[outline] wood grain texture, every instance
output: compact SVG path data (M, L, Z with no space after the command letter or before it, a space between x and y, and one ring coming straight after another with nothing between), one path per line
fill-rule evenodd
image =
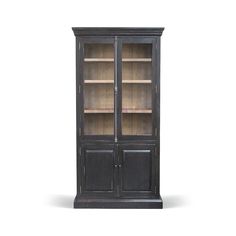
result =
M92 43L90 44L85 44L84 51L84 58L94 58L99 59L99 58L104 60L106 58L110 58L114 60L114 48L113 44L106 44L98 43L100 44Z
M126 83L139 84L150 84L153 82L150 80L141 80L141 79L139 80L135 79L137 80L134 79L132 80L122 80L122 83Z
M125 80L150 80L151 82L152 76L152 64L150 63L122 63L122 83L124 79Z
M114 59L112 58L84 58L84 62L114 62ZM124 58L123 57L122 62L150 62L153 60L150 58Z
M112 135L114 132L114 118L113 114L85 114L84 121L84 134L87 135Z
M153 60L150 58L122 58L122 62L150 62Z
M100 84L85 84L84 89L84 109L113 109L114 107L114 91L113 84L104 84L106 85Z
M152 103L151 88L152 90L151 84L123 84L122 89L122 109L152 109Z
M97 63L92 62L90 63L84 63L84 80L113 80L114 82L114 63L103 63L105 62Z
M110 109L106 108L107 109L86 109L85 108L84 113L88 114L89 112L89 114L94 113L114 113L114 109ZM124 109L123 108L122 113L152 113L152 110L150 109Z
M84 113L114 113L114 109L110 108L112 109L107 108L105 109L86 109L85 108Z
M113 84L114 82L114 80L104 80L100 79L102 80L98 80L92 79L94 80L84 80L84 83L87 84L101 84L106 83L104 84L108 83L109 85L109 83Z
M109 83L113 84L114 82L114 80L96 80L92 79L94 80L84 80L84 83L87 84L98 84ZM150 80L122 80L122 83L129 83L136 84L134 83L139 84L150 84L153 82Z
M125 135L151 135L152 133L152 119L151 114L124 114L123 112L122 117L122 134Z
M114 62L114 59L112 58L84 58L84 62Z
M133 44L127 43L125 44L123 44L122 51L122 60L126 58L138 60L138 59L143 60L151 61L152 55L152 45L150 44L139 44L131 43Z

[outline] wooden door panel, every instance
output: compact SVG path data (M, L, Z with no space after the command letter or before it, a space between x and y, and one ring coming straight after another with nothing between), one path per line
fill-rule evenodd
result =
M149 195L155 193L155 172L154 145L127 145L125 146L121 146L119 152L119 161L121 165L119 169L120 177L120 196L137 195Z
M113 151L111 150L86 150L85 159L85 189L88 191L112 191L113 189Z
M151 189L151 174L152 176L151 169L151 150L124 150L123 153L122 167L122 171L123 175L122 176L123 190L126 191L150 191Z
M83 148L82 161L82 193L89 194L107 194L112 195L115 191L115 170L114 166L115 158L115 151L109 146L104 146L98 145L100 146L88 146Z

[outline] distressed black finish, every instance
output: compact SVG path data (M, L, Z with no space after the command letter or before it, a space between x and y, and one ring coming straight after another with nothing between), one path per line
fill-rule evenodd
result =
M160 126L160 37L165 28L80 28L74 27L73 30L76 37L76 104L77 144L77 194L74 203L74 208L162 208L163 205L159 190L160 188ZM84 43L106 43L113 44L114 50L114 86L118 87L114 95L114 135L84 135L84 103L83 92L84 88L83 73ZM152 44L152 131L152 135L148 136L134 136L122 135L121 129L122 115L122 73L121 51L123 43L145 43Z
M161 36L164 29L165 28L151 28L153 27L137 28L130 27L116 28L104 27L100 28L92 27L74 27L72 28L75 35L76 36Z

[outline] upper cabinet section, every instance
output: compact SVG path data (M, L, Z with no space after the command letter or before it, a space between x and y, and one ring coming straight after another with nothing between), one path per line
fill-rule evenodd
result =
M72 28L76 36L76 57L77 99L77 119L78 135L83 140L108 140L112 141L125 140L155 140L159 133L159 80L160 58L160 36L164 28L96 28Z

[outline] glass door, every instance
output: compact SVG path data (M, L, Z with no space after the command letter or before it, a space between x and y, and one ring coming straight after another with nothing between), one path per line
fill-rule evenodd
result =
M122 38L120 44L120 49L119 60L121 65L120 68L120 85L121 92L120 93L120 124L121 130L120 135L121 139L127 137L128 139L132 138L150 139L151 136L154 136L155 131L155 116L154 118L155 108L153 110L153 102L155 98L155 87L154 78L155 74L154 67L155 59L154 50L155 42L153 38Z
M108 138L113 138L114 134L114 62L114 46L113 39L95 39L85 40L82 44L82 51L83 49L82 58L82 67L83 97L83 108L82 106L83 114L83 118L82 133L84 137L91 138L99 139L99 137L103 139L107 137Z

